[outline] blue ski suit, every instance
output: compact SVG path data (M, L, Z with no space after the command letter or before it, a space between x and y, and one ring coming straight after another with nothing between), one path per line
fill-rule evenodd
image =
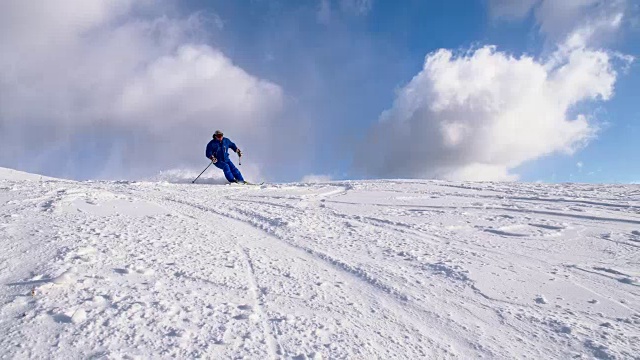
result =
M219 140L215 138L209 142L206 149L206 156L209 160L213 156L218 160L214 165L223 171L226 179L230 182L234 182L236 181L243 182L244 180L240 172L231 161L229 157L228 150L231 149L237 152L237 146L230 140L226 138Z

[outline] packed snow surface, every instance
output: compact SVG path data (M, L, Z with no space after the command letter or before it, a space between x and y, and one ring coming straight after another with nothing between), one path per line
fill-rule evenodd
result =
M158 182L77 182L58 180L2 169L0 173L0 358L216 358L281 359L559 358L640 359L640 186L501 183L464 183L421 181L360 181L252 186Z

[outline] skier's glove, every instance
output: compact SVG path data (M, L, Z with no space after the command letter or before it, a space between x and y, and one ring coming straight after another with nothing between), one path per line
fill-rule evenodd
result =
M242 155L242 151L239 149L238 148L236 152L239 157L243 156Z
M213 164L217 163L217 158L213 157L211 157L212 163L215 163Z

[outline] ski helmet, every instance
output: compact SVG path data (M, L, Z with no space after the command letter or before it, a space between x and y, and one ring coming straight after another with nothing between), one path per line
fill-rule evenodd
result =
M223 132L219 130L216 130L213 135L213 139L214 138L219 135L222 135L223 137Z

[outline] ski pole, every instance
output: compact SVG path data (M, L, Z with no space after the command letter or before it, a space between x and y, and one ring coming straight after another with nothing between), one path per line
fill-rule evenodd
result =
M213 165L213 161L212 160L210 164L209 162L209 165L199 174L197 178L192 181L192 183L195 183L198 178L211 166L212 163Z

